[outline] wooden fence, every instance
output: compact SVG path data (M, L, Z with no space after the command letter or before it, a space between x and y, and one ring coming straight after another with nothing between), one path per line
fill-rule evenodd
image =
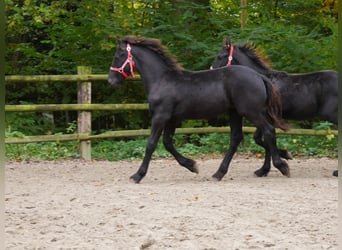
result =
M107 80L107 75L101 74L91 74L91 67L79 66L77 69L78 75L47 75L25 76L16 76L18 75L5 76L5 81L9 83L14 82L36 83L43 82L77 82L78 104L54 104L20 105L5 105L5 112L26 112L49 111L78 111L78 130L76 134L53 135L45 135L5 138L5 143L10 144L56 141L78 140L79 144L79 152L82 159L91 160L91 140L95 139L114 138L125 137L146 136L150 134L150 129L131 130L109 131L101 134L91 135L91 111L112 111L135 110L147 110L149 105L140 103L134 104L91 104L91 82ZM202 127L198 128L180 128L176 129L176 133L185 134L189 134L196 133L200 134L207 133L227 133L230 131L229 127ZM338 131L334 130L292 129L285 134L306 135L319 135L319 136L331 134L338 135ZM256 129L252 127L244 127L243 130L246 133L253 133ZM277 133L284 133L282 130L276 129ZM133 79L139 81L139 77Z

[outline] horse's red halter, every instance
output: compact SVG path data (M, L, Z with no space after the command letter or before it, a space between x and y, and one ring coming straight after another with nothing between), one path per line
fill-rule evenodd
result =
M232 62L233 59L234 47L233 45L230 45L230 50L228 58L228 62L227 62L226 66L230 66ZM213 68L213 66L211 66L210 69L211 71Z
M119 72L124 78L128 78L129 76L124 70L124 69L128 63L130 67L130 72L132 77L134 77L134 70L135 64L132 58L131 47L129 43L127 43L127 48L126 46L127 54L127 58L126 60L120 68L110 67L110 70L117 72Z
M227 64L226 66L230 66L233 59L234 46L232 45L230 45L230 51Z

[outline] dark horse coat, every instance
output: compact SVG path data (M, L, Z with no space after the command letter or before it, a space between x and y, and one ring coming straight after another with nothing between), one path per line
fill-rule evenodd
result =
M216 68L233 65L242 65L247 66L264 75L270 79L279 90L281 96L282 106L282 114L284 119L301 120L307 120L315 118L319 118L337 124L338 122L338 75L336 71L326 70L302 74L289 74L285 72L275 70L267 66L261 58L255 51L255 47L251 44L238 45L232 44L229 38L225 38L222 47L214 61L211 68ZM266 147L265 163L262 168L254 172L259 176L266 176L270 168L270 156ZM262 133L257 130L255 137L256 142L260 145L264 147L266 146L262 140ZM287 158L286 151L280 151L280 154ZM337 170L333 174L337 176Z
M182 69L168 53L166 49L160 44L159 40L144 38L126 37L120 41L111 66L108 78L108 83L114 87L120 86L129 75L133 75L135 70L140 73L142 81L145 87L150 111L152 116L151 133L149 137L143 162L137 172L130 178L137 183L146 175L152 154L156 148L159 138L163 133L163 142L165 147L176 159L180 164L193 172L198 172L195 162L181 155L174 147L172 139L176 128L185 119L204 119L213 117L223 113L229 114L230 118L231 135L230 146L218 170L213 177L220 181L228 170L229 164L243 136L242 129L242 120L244 116L253 123L264 135L265 144L269 147L274 165L285 175L289 175L289 169L286 162L281 160L277 149L274 125L284 129L288 128L281 118L281 104L278 93L269 80L248 67L238 66L214 70L196 71L187 71Z

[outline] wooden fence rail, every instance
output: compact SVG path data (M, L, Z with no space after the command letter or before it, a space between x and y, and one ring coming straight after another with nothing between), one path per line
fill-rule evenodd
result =
M91 135L91 111L113 111L136 110L148 110L148 103L118 104L91 104L91 83L95 81L102 81L107 80L107 75L101 74L91 74L91 68L79 66L78 69L78 75L41 75L21 76L17 75L5 76L5 81L9 83L14 82L36 83L45 82L73 82L78 83L78 104L49 104L15 105L5 105L5 112L20 112L55 111L78 111L78 133L73 134L55 135L43 135L5 138L5 143L9 144L30 143L41 142L77 140L79 143L79 152L82 159L91 160L91 140L95 139L116 138L125 137L148 136L150 133L150 129L109 131L101 134ZM229 127L200 127L196 128L180 128L176 129L176 133L181 134L189 134L196 133L200 134L207 133L227 133L230 131ZM304 135L315 135L322 136L330 134L338 135L338 130L322 130L300 129L292 129L285 134ZM252 127L244 127L243 130L246 133L253 133L256 129ZM131 80L140 81L139 76ZM285 133L278 129L276 129L277 133Z

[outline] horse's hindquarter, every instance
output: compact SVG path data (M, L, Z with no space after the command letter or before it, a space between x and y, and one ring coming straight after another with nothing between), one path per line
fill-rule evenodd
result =
M265 85L265 83L262 78L258 73L253 70L243 66L233 66L225 69L230 69L227 71L223 71L223 79L226 93L229 93L229 97L236 110L242 115L251 110L262 110L266 106L267 98L267 91Z
M317 116L320 116L324 109L334 109L336 106L336 114L337 112L338 90L338 84L337 73L334 71L319 71L319 72L300 74L290 74L285 77L275 79L275 83L279 89L282 99L283 117L287 119L303 120L304 119L311 119Z

